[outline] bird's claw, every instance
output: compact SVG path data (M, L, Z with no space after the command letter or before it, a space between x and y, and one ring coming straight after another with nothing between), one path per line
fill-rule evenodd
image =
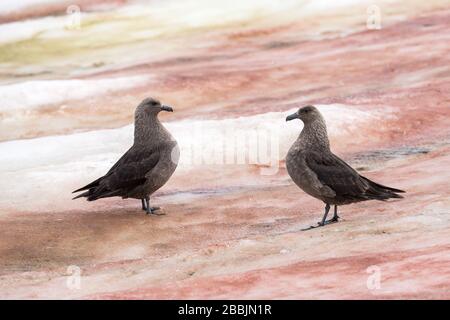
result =
M333 218L326 221L325 220L325 225L328 224L336 223L339 222L339 217L333 217Z
M151 215L149 214L156 215L165 215L165 213L161 212L157 213L155 212L160 210L160 207L151 207L150 210L147 210L147 215Z
M166 214L161 212L162 213L155 213L154 211L150 214L154 215L159 216L167 215Z
M338 222L340 218L339 216L334 216L333 218L329 220L331 224L333 222Z
M336 216L331 219L327 220L323 223L322 222L318 222L316 226L311 226L307 228L301 229L301 231L305 231L317 228L322 227L326 225L339 222L340 217L338 216Z

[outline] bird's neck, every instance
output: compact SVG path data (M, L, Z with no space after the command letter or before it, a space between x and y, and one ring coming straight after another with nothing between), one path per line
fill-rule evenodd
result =
M301 147L307 148L311 148L319 150L330 150L330 146L325 122L323 119L317 119L313 121L305 124L304 123L304 127L297 141Z
M166 130L161 123L158 118L156 114L146 114L142 115L135 116L134 139L134 144L145 144L147 143L156 137L159 137L166 132Z

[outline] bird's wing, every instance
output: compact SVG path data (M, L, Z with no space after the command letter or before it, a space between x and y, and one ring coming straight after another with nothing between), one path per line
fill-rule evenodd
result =
M141 184L146 180L146 174L154 168L158 162L160 157L160 153L159 148L139 148L133 146L124 154L108 172L105 176L102 182L104 184L111 190L124 189L124 188L129 189Z
M121 158L115 163L105 175L86 185L78 189L73 191L72 193L74 193L89 189L98 187L102 181L115 171L116 168L122 164L128 162L130 158L134 158L137 154L134 146L133 146L123 154ZM80 195L74 198L82 197L84 195Z
M369 187L368 183L360 177L360 175L351 167L338 157L331 153L321 153L314 151L309 151L305 156L307 166L316 174L321 184L330 188L335 192L335 197L340 198L342 197L349 200L366 199L365 192Z
M119 167L124 164L132 162L136 162L141 156L140 151L134 144L130 149L125 152L109 170L105 176L107 176L115 171L117 167Z
M90 189L74 198L85 197L90 201L106 197L127 195L126 194L130 191L146 182L146 174L156 166L160 158L160 146L144 148L133 146L116 162L106 175L98 179L80 190Z

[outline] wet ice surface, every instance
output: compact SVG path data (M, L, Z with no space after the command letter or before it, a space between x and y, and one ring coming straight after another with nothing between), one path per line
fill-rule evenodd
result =
M71 202L71 193L61 194L62 186L66 190L73 190L106 173L109 169L132 144L133 126L128 126L117 129L92 131L68 135L54 136L0 143L0 151L2 155L0 162L5 177L0 184L4 192L0 205L11 209L19 207L25 211L52 211L58 208L62 209L77 208L80 202ZM188 176L191 170L202 170L202 166L210 166L215 173L229 166L265 165L268 176L276 173L290 146L297 137L302 127L300 120L286 123L285 117L298 109L290 109L283 113L277 112L220 120L187 120L170 122L166 125L180 145L179 173ZM343 105L317 105L329 123L329 131L333 138L342 140L341 147L345 146L345 140L355 136L355 132L365 126L372 126L375 121L380 120L379 112L374 111L370 112L355 110ZM46 197L34 197L34 190L45 190ZM18 181L28 181L25 185ZM383 117L389 116L384 112Z
M351 158L351 162L359 171L363 171L369 169L363 165L369 164L382 166L382 162L397 159L401 159L410 156L425 154L427 154L438 146L435 145L427 147L423 146L411 146L378 150L370 151L366 151L354 154Z
M81 30L66 29L65 1L33 7L0 4L0 118L0 297L32 298L379 298L448 298L450 283L448 269L449 183L449 110L450 75L448 49L449 7L446 1L376 2L383 14L381 30L366 30L367 1L344 1L330 9L325 1L244 1L232 6L222 1L163 1L145 5L139 1L122 4L111 1L80 2L84 11ZM301 192L290 180L284 168L284 156L302 128L301 121L284 122L286 116L305 104L317 105L326 118L333 151L374 181L408 191L404 201L359 203L341 208L343 222L304 233L299 230L319 221L324 205ZM71 201L71 191L104 174L132 143L134 106L150 94L173 106L175 113L160 116L181 146L180 166L169 183L152 197L153 205L162 206L165 216L146 217L137 200L106 199L91 203L81 200ZM84 275L81 290L73 291L65 286L67 266L81 266ZM367 288L367 268L378 266L383 274L380 290ZM255 140L270 148L270 157L253 153Z

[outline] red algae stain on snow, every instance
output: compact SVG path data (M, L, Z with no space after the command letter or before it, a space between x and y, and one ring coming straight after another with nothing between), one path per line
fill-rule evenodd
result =
M450 98L450 63L444 39L450 26L450 10L439 12L432 12L420 17L391 24L378 31L359 32L342 37L309 41L305 39L289 40L289 45L274 46L273 44L291 36L298 25L290 25L261 31L264 36L252 37L253 41L246 43L224 42L219 38L216 46L196 50L177 57L150 59L146 62L83 75L83 79L126 76L138 74L154 77L145 85L140 85L105 96L101 95L90 97L88 105L83 106L83 100L63 102L69 109L61 113L60 104L49 106L41 111L23 116L24 125L42 116L52 122L60 121L66 124L64 128L49 128L36 122L34 126L20 125L8 135L9 139L70 132L76 130L93 128L95 122L97 128L111 128L131 123L130 111L144 96L153 95L173 105L176 109L173 119L205 118L214 119L251 115L273 111L284 111L296 106L312 103L320 104L341 103L365 108L375 106L392 110L405 120L397 131L406 136L427 127L432 118L420 114L431 110L435 113L433 131L446 127L445 120L449 113L446 103ZM109 111L114 108L114 115Z
M93 203L72 203L44 212L27 212L19 208L3 212L0 218L0 298L71 298L108 299L231 298L254 299L259 298L370 299L375 298L450 299L450 245L448 237L450 198L449 173L450 159L448 119L450 115L450 76L448 46L449 10L427 10L419 16L388 23L381 30L356 32L333 38L295 36L297 30L305 30L303 21L273 27L259 26L243 30L228 28L203 35L187 35L192 42L186 49L167 55L150 55L142 61L89 70L76 78L87 80L140 75L150 76L149 81L102 95L93 95L83 99L72 99L15 115L13 124L5 115L5 140L32 138L56 134L71 134L76 131L118 127L131 123L133 108L143 98L152 95L173 106L176 112L165 119L176 125L182 120L228 119L284 111L309 103L321 105L342 104L346 110L365 111L378 117L344 136L331 136L333 150L359 167L362 174L380 183L407 190L404 200L388 202L368 202L342 207L343 222L307 232L300 230L317 222L322 214L322 203L306 195L291 182L283 166L273 176L261 176L259 165L223 166L196 166L180 169L166 186L153 198L164 209L165 216L147 217L140 210L138 201L109 199ZM82 290L72 291L65 286L68 265L77 265L83 270ZM61 199L70 195L69 187L82 181L68 181L61 189ZM49 14L60 9L49 5L31 17ZM369 277L379 270L380 287L372 287ZM9 15L7 20L21 19L30 14L26 9L19 16ZM45 194L40 190L40 201L46 202ZM30 169L26 174L32 177L38 173ZM121 1L104 2L121 5Z
M118 200L110 203L108 209L96 212L71 212L34 215L23 214L3 217L0 247L4 274L0 279L2 297L57 297L64 292L65 297L80 298L154 299L159 298L346 298L447 298L450 284L447 269L450 258L450 250L447 236L449 195L448 178L444 175L429 177L435 169L449 166L450 151L446 148L404 159L392 160L379 169L364 174L377 181L408 190L404 200L391 202L372 202L342 207L343 222L307 232L299 231L318 220L322 213L322 204L305 195L292 184L284 185L286 173L273 178L277 186L267 181L252 189L244 187L224 193L211 194L191 200L189 197L172 204L170 195L160 196L158 203L166 199L164 209L167 215L158 217L145 217L138 208L117 209ZM68 291L64 286L64 268L73 264L80 266L87 277L81 291ZM381 289L367 288L369 266L381 271ZM20 275L25 269L34 271L28 277ZM18 237L26 231L27 236L18 242ZM103 279L116 279L107 286ZM31 285L38 280L41 285ZM430 273L440 276L428 277Z
M325 228L307 232L300 232L300 227L320 218L319 203L308 198L295 188L271 188L270 192L252 191L253 201L260 204L270 195L274 201L284 201L289 203L289 209L283 209L284 217L276 216L280 220L281 228L267 221L277 209L260 209L258 215L250 214L242 201L232 200L238 207L233 209L246 217L243 223L250 224L263 217L268 227L247 235L248 243L240 240L229 242L227 248L207 257L199 255L197 261L208 261L208 266L217 268L216 273L202 267L191 276L187 276L180 280L166 279L162 284L118 292L90 295L85 297L108 299L192 299L196 298L211 299L229 298L258 299L280 298L285 299L331 299L342 298L355 299L416 298L448 299L450 290L450 275L448 268L450 261L450 244L446 235L446 230L449 222L448 209L450 192L446 177L433 178L434 168L444 168L450 164L449 148L414 157L412 161L396 160L397 164L366 175L372 178L407 190L406 199L388 203L374 202L342 207L344 222ZM372 287L370 277L375 271L380 273L380 287ZM399 181L394 181L392 177L400 177ZM220 264L225 264L227 268L221 268ZM432 195L425 190L433 190ZM430 278L429 273L437 275Z
M446 271L449 265L450 260L442 261L442 255L450 259L450 246L440 246L425 249L394 252L381 255L365 255L327 259L311 262L301 262L277 268L260 269L240 274L193 279L178 282L162 287L152 287L109 294L102 294L89 297L95 299L231 299L237 296L243 299L382 299L390 298L403 299L425 298L449 299L450 276ZM427 276L429 272L424 266L429 264L433 262L433 269L438 272L436 278L430 283L423 285L419 279ZM372 283L370 279L374 272L380 270L379 286Z

